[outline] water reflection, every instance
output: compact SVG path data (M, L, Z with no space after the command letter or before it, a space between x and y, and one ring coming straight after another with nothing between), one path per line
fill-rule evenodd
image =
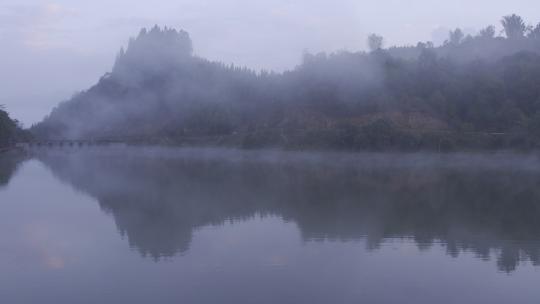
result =
M24 161L24 156L20 155L7 154L1 155L0 153L0 188L7 186L9 182L16 172L20 164Z
M39 159L50 168L57 177L98 200L102 209L113 216L119 230L142 255L158 259L184 253L189 249L193 231L199 227L250 218L256 215L277 215L297 224L305 240L348 240L366 238L369 249L376 249L387 239L412 238L421 250L429 250L433 244L443 243L449 255L456 256L463 252L473 252L481 259L489 260L495 253L500 271L513 272L522 261L540 265L540 188L540 162L536 159L513 159L508 156L449 156L335 155L331 156L290 153L260 154L248 152L196 150L116 150L112 149L72 153L57 152L39 155Z

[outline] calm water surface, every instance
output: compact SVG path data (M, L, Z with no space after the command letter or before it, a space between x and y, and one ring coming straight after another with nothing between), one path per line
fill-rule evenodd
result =
M351 154L234 151L226 150L120 148L65 150L36 151L33 157L24 158L4 156L0 158L0 303L307 303L540 303L540 158L536 156L497 155Z

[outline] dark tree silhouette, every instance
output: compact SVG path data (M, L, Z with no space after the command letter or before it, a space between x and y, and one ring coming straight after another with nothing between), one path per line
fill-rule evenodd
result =
M504 16L501 22L502 25L507 38L512 39L517 39L522 38L526 35L527 27L523 19L519 16L515 14L511 14L513 15Z
M527 37L531 39L533 39L540 40L540 23L538 23L535 27L531 27L529 32L527 33Z
M493 26L489 26L481 30L480 31L478 36L481 38L486 39L491 39L495 37L496 33L495 27Z
M0 105L0 149L12 145L16 141L19 130L18 122L11 119L8 113L4 110L4 106Z
M465 36L462 30L458 28L454 30L449 32L449 39L447 42L448 44L453 45L459 45L463 40Z
M383 48L384 44L384 39L382 36L375 34L370 34L368 37L368 46L369 50L373 52L379 50Z

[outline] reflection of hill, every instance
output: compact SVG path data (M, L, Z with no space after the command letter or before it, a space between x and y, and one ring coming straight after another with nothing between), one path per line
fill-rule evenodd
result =
M119 230L127 235L129 242L143 254L155 257L174 255L188 250L193 229L204 225L217 224L227 220L239 220L258 214L275 214L296 222L305 239L350 239L366 237L370 248L376 248L387 238L414 238L420 248L429 248L434 242L445 244L449 254L454 256L464 251L473 251L481 258L489 258L490 253L497 252L500 270L513 271L521 260L540 264L540 244L534 242L540 237L540 191L536 186L540 181L539 170L512 170L513 164L488 166L488 159L483 165L468 168L467 161L461 158L459 164L447 166L449 160L414 166L410 157L400 161L387 156L368 160L361 158L336 163L337 159L315 160L298 160L300 154L286 154L297 159L273 161L268 157L243 152L207 155L200 151L174 153L154 150L151 157L141 149L130 151L108 151L73 154L50 154L39 157L57 176L98 199L103 209L113 215Z
M9 154L0 154L0 188L1 188L7 185L17 170L20 164L24 159L22 156Z

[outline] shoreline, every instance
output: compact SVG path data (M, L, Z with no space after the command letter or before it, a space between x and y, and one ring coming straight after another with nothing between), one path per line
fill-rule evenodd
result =
M82 144L58 144L65 141L57 140L44 140L42 144L36 145L37 144L29 145L25 142L23 146L16 146L8 148L0 148L0 155L14 151L23 152L35 150L82 150L90 148L94 149L99 148L116 148L121 147L125 148L134 147L157 148L198 149L216 149L244 151L272 151L295 152L320 153L366 154L420 154L424 153L445 155L460 154L512 154L523 155L540 154L540 148L488 148L468 147L449 149L444 149L429 147L421 147L414 149L406 149L397 147L393 148L370 149L368 148L343 148L327 146L310 146L288 145L278 145L247 146L240 144L235 144L228 142L221 142L219 143L207 141L191 142L189 143L180 141L176 142L169 141L149 140L120 142L100 143L87 142L80 140L69 140L73 142L82 142Z

